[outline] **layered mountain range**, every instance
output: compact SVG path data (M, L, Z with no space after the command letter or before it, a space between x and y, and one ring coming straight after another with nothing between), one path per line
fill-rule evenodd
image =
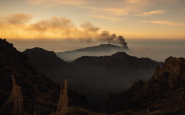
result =
M12 76L14 77L16 82L20 86L23 97L24 111L30 112L33 105L33 97L34 101L35 110L40 112L36 114L48 115L55 111L59 97L61 84L52 80L58 77L54 78L51 76L47 77L46 75L37 72L37 70L42 71L49 75L53 74L45 71L50 69L54 72L61 71L59 75L61 77L61 82L66 78L71 79L71 83L77 82L75 86L80 85L75 88L88 92L90 88L95 94L99 91L105 91L105 89L99 89L99 87L93 89L91 84L95 83L94 79L97 79L97 82L104 83L100 80L102 79L109 83L111 88L115 86L114 82L115 80L120 87L127 82L122 82L126 79L121 80L122 84L117 81L126 76L131 74L136 76L130 77L136 81L127 89L123 90L119 93L110 95L107 101L101 102L97 104L93 107L86 101L85 97L72 90L68 89L68 95L69 107L66 115L109 115L107 114L116 115L181 115L185 114L185 68L185 58L180 58L170 57L165 60L165 63L159 63L146 58L138 58L130 56L123 52L119 52L113 55L109 56L94 57L86 56L79 58L72 63L67 63L56 57L55 52L49 52L38 47L34 52L38 51L45 58L39 58L40 56L35 53L30 53L26 55L16 50L11 43L9 43L4 39L0 39L0 104L0 113L3 106L11 94L12 86ZM142 78L142 75L146 74L154 66L156 66L152 75L147 77L148 80L138 80L135 78ZM84 86L79 84L85 78L89 79L94 83ZM3 115L12 115L14 105L10 105L6 114L1 113ZM94 108L94 112L89 112L90 108ZM32 66L33 64L36 67L36 71ZM34 55L38 56L36 59ZM40 63L36 60L39 59ZM29 56L32 54L33 57ZM46 55L43 54L44 51Z
M72 62L68 63L61 60L51 51L47 51L41 48L34 48L32 49L26 49L23 53L28 55L30 64L38 71L45 74L55 81L63 81L64 79L68 79L69 86L73 89L87 96L87 99L92 103L100 102L107 99L110 94L119 92L125 90L131 86L134 82L140 79L144 80L148 80L153 73L156 66L160 66L164 63L160 62L157 62L148 58L139 58L132 56L127 55L125 52L119 52L109 56L83 56L77 59ZM100 47L96 47L97 51ZM87 52L89 48L85 48ZM111 48L114 46L110 44ZM56 62L58 64L53 64ZM91 53L91 47L90 50Z

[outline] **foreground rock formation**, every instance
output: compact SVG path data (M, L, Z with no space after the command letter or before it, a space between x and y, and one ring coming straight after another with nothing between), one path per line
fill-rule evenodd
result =
M146 113L151 114L158 114L156 113L165 114L175 115L178 114L185 114L185 59L183 58L178 58L170 57L165 60L165 62L161 68L160 67L156 67L155 72L152 77L148 81L144 82L141 80L137 82L136 82L127 90L119 94L111 95L108 101L104 103L99 104L96 109L102 112L112 113L124 111L131 111L136 113L134 114L142 114Z

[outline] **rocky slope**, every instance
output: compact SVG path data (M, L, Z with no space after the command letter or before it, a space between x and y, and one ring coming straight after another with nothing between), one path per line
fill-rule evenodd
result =
M31 110L32 102L33 95L35 98L35 111L39 111L44 114L48 114L56 110L56 106L59 98L60 90L60 84L51 80L51 79L47 77L43 74L36 72L34 68L28 63L28 57L22 53L16 50L13 46L13 44L9 43L4 39L0 39L0 108L5 103L9 96L10 92L12 89L12 82L11 78L12 74L14 76L17 83L21 88L23 97L24 97L24 110L28 112L32 111ZM75 92L71 90L68 91L69 99L69 106L75 106L88 107L90 106L87 101L86 101L84 96L79 95ZM34 92L34 88L35 86L35 90Z
M160 67L156 67L155 72L151 78L148 81L144 82L140 79L139 81L134 83L129 89L119 94L111 95L107 102L99 104L96 109L102 112L113 113L123 111L131 111L136 113L134 114L141 114L141 115L145 113L152 114L171 114L169 115L185 114L185 63L185 59L183 58L178 58L170 57L165 60L165 62L161 68Z

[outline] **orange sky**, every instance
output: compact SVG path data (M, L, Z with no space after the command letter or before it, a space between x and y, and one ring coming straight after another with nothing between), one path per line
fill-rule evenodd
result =
M185 0L119 0L56 0L4 0L0 2L0 38L15 39L40 39L44 38L53 39L82 39L97 38L101 36L102 32L108 31L112 34L123 35L127 39L135 38L138 39L152 39L154 38L159 39L164 38L169 39L185 39Z

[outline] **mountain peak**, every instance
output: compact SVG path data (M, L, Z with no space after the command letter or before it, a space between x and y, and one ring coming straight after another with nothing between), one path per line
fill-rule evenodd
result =
M52 51L48 51L42 48L38 47L35 47L31 49L27 49L23 52L31 51L44 52L51 52L55 53Z
M124 55L128 56L126 52L118 52L112 55L113 56L126 56Z

